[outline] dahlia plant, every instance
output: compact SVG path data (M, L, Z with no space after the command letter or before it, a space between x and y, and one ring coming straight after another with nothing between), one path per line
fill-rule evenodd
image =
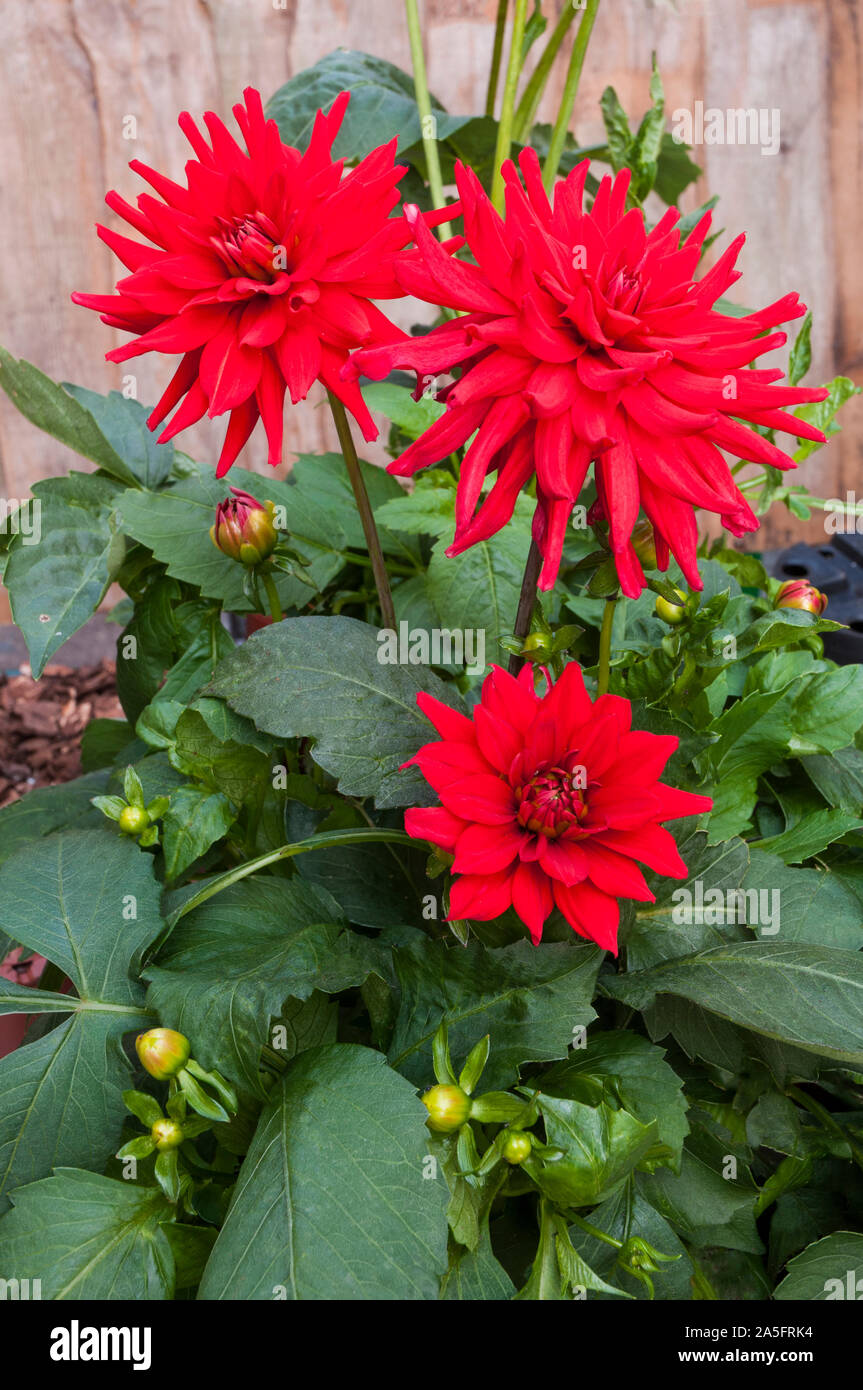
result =
M153 192L110 194L102 239L122 264L114 293L69 292L104 320L106 357L126 368L145 352L168 357L161 400L147 411L129 387L102 396L0 354L0 384L17 409L95 466L34 484L30 522L3 535L4 580L36 674L106 600L117 629L117 686L125 718L93 720L82 739L82 776L0 810L1 1010L30 1018L23 1044L0 1060L0 1276L40 1280L43 1299L589 1300L819 1298L830 1270L863 1269L863 889L863 677L824 656L836 624L812 583L773 579L756 551L760 518L779 502L799 517L827 504L784 476L828 440L852 383L805 384L812 321L792 288L766 309L736 300L743 236L714 249L709 205L683 214L676 204L700 171L666 129L660 74L634 132L612 88L601 99L608 141L585 152L568 130L598 0L566 9L529 81L520 68L543 26L516 0L511 48L500 25L486 116L452 116L427 91L415 3L407 2L413 74L361 53L334 52L264 101L251 87L230 122L179 116L193 153L180 183L133 160ZM297 413L329 400L339 451L295 456ZM562 107L551 130L533 122L552 61L577 23ZM176 442L197 421L213 440L212 460L194 461ZM259 419L274 472L243 467ZM802 319L785 367L771 365L795 319ZM355 430L370 444L384 431L371 462L357 457ZM37 985L15 977L34 958L46 960Z

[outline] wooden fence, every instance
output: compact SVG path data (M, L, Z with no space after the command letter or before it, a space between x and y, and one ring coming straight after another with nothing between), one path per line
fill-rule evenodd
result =
M73 288L107 292L117 275L116 263L92 231L109 187L133 198L142 185L126 166L133 156L179 177L188 151L175 122L179 110L227 112L249 82L266 95L336 46L362 49L410 67L402 0L4 0L0 12L0 301L4 310L0 341L53 376L103 390L119 384L120 369L104 363L104 352L121 338L68 299ZM598 101L605 84L613 83L627 109L639 116L646 106L652 50L656 50L670 110L741 107L779 112L781 141L772 155L751 144L712 144L695 150L704 175L685 195L684 207L721 194L716 226L749 232L738 293L743 302L760 306L795 288L815 311L813 373L819 380L839 372L863 379L863 129L863 0L602 0L573 122L580 143L602 138ZM449 109L481 112L492 41L494 0L420 0L431 87ZM0 485L4 498L21 498L36 479L75 466L74 455L30 426L0 395ZM859 397L844 410L845 432L806 465L805 479L825 497L863 489L863 406ZM287 447L296 452L333 446L326 412L309 409L288 414ZM154 400L168 379L167 360L137 360L140 398ZM801 535L800 525L778 509L762 534L773 545ZM185 447L214 459L223 429L200 425ZM553 75L541 116L554 112L566 62ZM564 0L543 0L545 14L554 19ZM823 535L821 519L812 519L807 535ZM253 447L254 467L267 467Z

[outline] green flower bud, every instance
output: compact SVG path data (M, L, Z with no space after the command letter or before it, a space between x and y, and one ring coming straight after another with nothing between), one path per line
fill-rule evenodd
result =
M157 1149L161 1152L177 1148L183 1142L184 1136L182 1126L172 1119L161 1119L152 1126L151 1137L155 1143Z
M503 1156L506 1161L513 1166L521 1164L531 1153L532 1146L530 1136L522 1131L513 1131L507 1136L503 1149Z
M118 818L118 825L125 834L132 836L137 836L147 829L150 824L150 817L145 809L131 805L125 807L121 812Z
M446 1084L433 1086L421 1097L429 1113L427 1124L432 1130L443 1133L451 1133L461 1127L469 1117L471 1106L470 1097L459 1087L455 1085Z
M215 546L230 558L249 567L257 566L271 555L277 543L278 537L272 518L273 508L271 502L263 505L250 494L232 486L233 498L228 498L219 504L216 511L216 520L209 532Z
M661 595L657 597L655 608L655 614L663 621L673 626L678 625L684 620L685 614L686 594L675 587L674 592L680 599L680 605L673 604Z
M141 1064L147 1072L157 1080L167 1080L177 1075L185 1066L190 1056L190 1044L187 1038L177 1031L165 1028L155 1028L139 1035L136 1039L135 1046Z

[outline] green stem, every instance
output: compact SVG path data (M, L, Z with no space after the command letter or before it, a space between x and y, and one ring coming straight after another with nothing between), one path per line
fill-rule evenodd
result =
M528 0L515 0L515 10L510 52L504 88L502 106L498 129L494 160L494 172L491 195L493 204L498 212L502 212L504 203L504 186L501 168L504 161L509 157L517 87L523 61L523 50Z
M494 40L487 92L485 111L487 116L493 117L500 71L505 30L508 7L508 0L498 0L498 5L494 36Z
M611 641L615 609L617 600L611 598L606 600L600 634L597 691L598 696L608 692L610 677L610 665Z
M270 614L274 623L280 622L284 617L277 588L271 573L265 571L261 575L269 606Z
M433 206L438 209L445 207L445 200L436 131L436 119L432 111L430 95L428 88L417 0L405 0L417 107L420 115L421 133ZM439 231L440 239L447 240L453 235L450 222L440 224Z
M536 542L532 539L525 567L515 622L514 635L523 640L528 635L536 599L537 584L543 561L542 553ZM508 668L509 674L517 675L523 664L523 659L513 652L509 657Z
M590 1236L609 1245L618 1251L623 1248L623 1243L595 1226L576 1213L570 1211L567 1218Z
M535 68L525 88L515 112L512 135L516 142L523 143L534 121L552 66L570 26L578 12L577 7L567 0L562 13Z
M554 126L547 156L543 169L543 180L547 193L553 187L557 174L575 104L583 63L599 4L599 0L586 0L586 4L574 42L561 103Z
M817 1119L824 1129L842 1140L848 1147L857 1164L863 1167L863 1151L853 1138L847 1134L829 1112L817 1101L798 1086L792 1085L787 1090L786 1094L806 1109Z
M184 902L168 919L170 930L184 916L217 894L248 876L274 864L297 856L303 853L342 844L367 843L371 842L396 843L407 846L414 846L416 842L403 831L382 828L362 829L358 828L320 833L302 841L283 845L254 859L247 860L206 883L198 892Z
M386 565L370 502L361 471L348 420L343 403L328 389L328 397L348 473L362 524L379 600L383 626L394 630L396 624L394 607Z

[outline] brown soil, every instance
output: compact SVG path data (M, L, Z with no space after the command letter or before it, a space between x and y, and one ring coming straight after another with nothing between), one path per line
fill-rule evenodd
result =
M28 666L22 666L17 674L0 677L0 806L8 804L34 788L63 783L81 775L80 740L85 726L94 718L123 718L123 712L116 695L114 662L106 659L94 666L76 668L60 665L49 665L38 682L33 679Z

